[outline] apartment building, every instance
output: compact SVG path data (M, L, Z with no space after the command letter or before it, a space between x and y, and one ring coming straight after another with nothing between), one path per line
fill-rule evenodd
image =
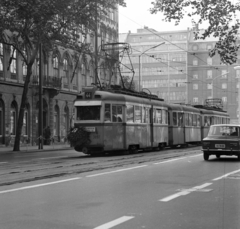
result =
M235 70L234 67L240 65L240 53L237 64L231 65L225 65L221 62L218 54L213 57L209 57L209 51L215 44L217 39L212 37L202 40L194 40L194 34L195 28L185 30L173 31L156 31L145 26L143 29L138 29L136 33L128 32L125 36L121 35L123 42L129 43L132 49L130 60L126 56L123 60L122 72L127 72L127 68L131 66L131 61L134 71L134 81L138 90L145 90L157 95L161 98L170 103L204 104L205 100L211 98L218 98L222 99L224 108L230 115L232 121L238 120L238 99L239 95L238 90L239 85L238 80L240 76L240 70Z

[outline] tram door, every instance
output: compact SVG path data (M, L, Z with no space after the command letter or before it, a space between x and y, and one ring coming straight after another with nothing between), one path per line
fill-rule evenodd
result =
M185 140L185 134L184 121L184 113L182 112L173 112L173 145L184 144Z

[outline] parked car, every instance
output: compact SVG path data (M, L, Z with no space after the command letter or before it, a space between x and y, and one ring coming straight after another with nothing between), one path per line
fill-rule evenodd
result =
M214 155L218 158L222 157L220 155L237 156L239 161L240 159L240 125L230 124L218 124L216 125L212 125L209 130L208 136L202 140L202 148L204 160L208 160L210 155Z

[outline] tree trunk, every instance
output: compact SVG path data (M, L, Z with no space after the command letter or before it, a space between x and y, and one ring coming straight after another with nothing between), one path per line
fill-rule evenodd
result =
M24 85L22 96L20 109L17 124L16 134L13 151L20 151L20 139L22 131L23 121L24 115L24 111L26 106L26 102L28 91L29 86L30 78L32 74L32 63L31 63L27 65L27 72L26 79Z

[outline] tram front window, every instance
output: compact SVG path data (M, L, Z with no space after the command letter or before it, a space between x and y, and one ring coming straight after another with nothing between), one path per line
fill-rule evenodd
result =
M77 108L77 120L100 120L100 108L102 107L98 106L80 106L78 107Z

